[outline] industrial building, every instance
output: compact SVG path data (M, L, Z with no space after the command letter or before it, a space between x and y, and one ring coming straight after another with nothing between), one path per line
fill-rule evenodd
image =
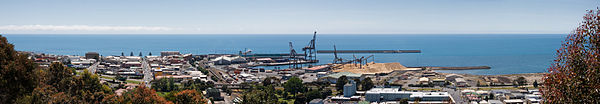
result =
M88 59L94 59L98 60L100 58L99 53L95 52L88 52L85 54L85 58Z
M454 102L450 96L449 93L445 92L419 92L403 91L402 92L400 88L372 88L372 89L365 92L365 100L372 102L378 102L397 101L403 99L408 99L409 101L413 101L418 100L422 103L452 103Z

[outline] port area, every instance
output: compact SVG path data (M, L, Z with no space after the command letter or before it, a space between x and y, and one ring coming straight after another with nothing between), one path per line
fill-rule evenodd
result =
M338 94L342 93L334 88L337 79L343 76L355 81L362 81L369 80L373 82L375 90L363 91L358 91L352 96L357 96L363 100L367 98L365 94L383 88L393 88L420 93L442 92L447 93L444 98L449 98L457 104L482 100L485 96L474 96L473 93L507 92L511 94L512 92L530 88L534 88L533 83L540 81L544 74L540 73L505 75L481 75L459 74L437 72L434 70L458 70L481 69L492 69L488 66L444 67L432 66L408 67L396 62L390 63L376 63L371 60L372 56L350 58L346 59L336 58L337 62L325 64L306 63L311 59L300 56L282 54L278 55L253 55L227 54L206 54L202 55L182 54L177 51L163 51L160 56L105 56L101 57L96 53L90 51L88 56L63 56L71 60L69 67L87 67L88 71L98 74L102 82L110 83L111 87L119 88L115 93L122 93L128 89L118 87L123 86L133 88L141 84L151 87L156 84L153 80L160 80L164 78L172 78L176 84L180 85L192 81L204 82L213 84L215 89L232 89L232 94L224 94L210 97L219 98L216 103L229 103L235 99L239 99L244 90L252 88L252 84L259 84L268 79L277 84L282 84L294 77L300 78L306 85L317 84L329 85L324 89L329 89ZM270 64L277 65L271 69L259 68L256 64ZM333 95L326 101L334 101L347 98ZM517 84L524 81L525 84ZM76 72L81 73L83 69ZM527 93L532 95L536 93Z
M421 53L421 50L318 50L317 53Z
M470 70L485 69L491 69L491 67L489 66L471 66L455 67L437 67L429 66L425 66L421 68L424 68L422 69L435 70Z

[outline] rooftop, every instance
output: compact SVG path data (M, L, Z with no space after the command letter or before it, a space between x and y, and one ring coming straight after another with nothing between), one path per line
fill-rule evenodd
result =
M351 77L361 77L362 75L363 74L359 74L350 72L339 72L337 73L332 74L325 76L327 77L336 78L336 79L342 76Z

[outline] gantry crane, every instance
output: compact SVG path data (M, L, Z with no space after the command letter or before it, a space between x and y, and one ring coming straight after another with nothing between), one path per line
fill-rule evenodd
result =
M305 59L308 61L315 61L317 60L316 57L317 52L315 46L316 48L316 35L317 31L314 31L313 37L311 41L309 42L308 46L307 46L301 49L303 50L305 55Z
M290 65L289 63L289 68L297 69L298 67L297 65L299 60L296 58L296 54L297 54L294 48L293 49L293 45L292 42L289 42L290 51L290 55L288 56L290 56L289 61Z

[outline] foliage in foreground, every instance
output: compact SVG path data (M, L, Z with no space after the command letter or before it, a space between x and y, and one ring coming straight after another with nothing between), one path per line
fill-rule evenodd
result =
M92 103L113 104L159 104L172 103L157 95L154 90L147 88L143 85L120 96L113 93L112 89L105 84L100 83L100 79L94 74L83 69L83 74L77 75L73 70L60 63L52 63L49 68L40 68L33 60L27 59L28 55L15 51L13 45L8 43L5 37L0 36L0 104L11 104L16 103L21 104L40 104L44 103L73 104L88 104ZM185 90L176 94L174 103L197 104L202 104L206 103L201 94L195 90Z
M584 16L584 20L578 28L573 33L569 34L562 46L557 52L557 56L552 65L548 70L550 73L545 75L543 86L540 88L546 103L560 103L583 104L596 104L600 103L599 95L600 97L600 19L600 10L591 10Z

